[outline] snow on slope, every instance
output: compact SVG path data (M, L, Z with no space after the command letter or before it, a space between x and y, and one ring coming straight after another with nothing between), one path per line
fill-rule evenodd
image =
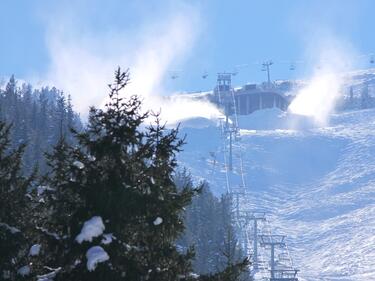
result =
M302 121L303 126L296 126L295 117L283 115L272 110L240 118L239 125L243 128L240 139L234 143L234 170L229 176L228 182L233 186L241 184L240 169L240 155L242 156L246 185L251 192L252 200L250 208L263 209L268 211L275 233L288 234L287 242L296 265L301 271L299 275L301 280L375 280L375 109L341 113L333 115L329 126L319 128L312 126L306 126L306 122ZM188 167L196 178L208 180L217 194L225 191L227 187L222 140L219 129L213 126L205 128L183 128L182 133L186 133L188 143L180 157L181 164ZM263 129L261 120L266 120ZM302 124L299 119L296 124Z

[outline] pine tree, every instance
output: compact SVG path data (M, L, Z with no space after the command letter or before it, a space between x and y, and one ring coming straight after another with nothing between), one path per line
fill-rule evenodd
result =
M0 278L15 280L17 277L17 270L24 263L28 248L27 239L24 232L28 226L27 216L28 204L27 189L30 185L32 177L28 178L22 176L21 172L22 166L22 156L25 146L22 145L12 151L10 148L11 144L10 139L10 127L0 121L0 254Z
M62 134L68 143L73 143L72 133L69 128L75 128L79 131L82 126L78 115L73 110L71 101L66 102L63 93L55 88L45 88L33 90L31 86L25 83L20 87L17 86L17 82L13 75L7 84L5 90L0 89L0 120L12 124L12 130L11 135L13 148L25 142L27 145L23 158L23 170L28 173L32 171L35 164L38 164L41 171L46 172L47 168L43 156L44 151L50 150L57 142Z
M184 228L182 220L182 210L190 202L195 190L186 188L178 192L172 176L177 163L175 155L183 143L177 136L177 130L166 130L156 117L156 125L146 128L142 127L149 114L140 112L140 101L136 95L124 100L119 94L127 84L129 79L128 73L117 70L115 83L110 88L109 102L104 110L91 108L88 127L83 133L77 133L78 149L71 149L61 141L47 161L51 167L51 173L47 181L50 197L46 197L50 211L51 222L41 228L45 234L56 233L56 242L45 245L47 253L53 251L53 255L44 256L46 263L62 269L57 276L57 280L174 280L178 277L189 276L191 269L190 261L193 252L180 253L175 246L175 241ZM78 239L83 226L94 218L105 228L105 233L100 233L95 237ZM108 256L109 260L94 266L89 265L88 255L92 249L100 250L103 255ZM107 244L103 238L112 242Z
M189 245L194 245L194 249L196 254L193 263L194 272L201 274L205 274L213 280L220 280L225 277L226 278L221 280L246 280L246 274L239 274L246 269L248 264L240 250L234 229L230 196L224 195L220 198L215 197L210 190L208 183L203 183L200 193L193 199L192 204L187 207L184 222L186 226L184 234L177 242L180 247L185 248ZM175 175L175 181L178 186L188 185L193 186L191 177L184 169Z
M67 138L69 143L71 143L73 142L73 138L72 134L68 134L71 128L74 128L75 126L78 122L75 122L75 115L73 110L72 99L70 95L68 95L66 110L66 124L67 128L66 135Z
M129 74L118 69L115 76L115 83L110 86L109 98L104 110L91 107L87 129L81 133L76 133L77 147L70 147L62 139L48 158L51 173L46 177L45 198L48 220L38 229L52 240L44 245L45 249L37 263L41 271L44 265L55 268L50 274L57 274L54 280L164 280L194 280L191 263L193 255L192 248L181 252L176 246L176 240L184 231L183 216L184 208L190 203L197 190L188 186L178 189L173 177L177 166L176 154L180 151L184 141L178 137L178 129L167 130L156 114L154 125L145 128L145 123L150 114L141 112L141 102L137 96L120 97L129 80ZM221 280L222 275L217 275L207 280Z
M42 251L40 255L32 260L33 266L32 268L33 276L52 276L60 270L60 265L67 263L66 260L70 260L71 253L66 250L69 249L72 242L71 228L78 224L74 216L79 209L82 208L82 201L79 196L78 188L75 184L74 176L77 169L74 165L72 148L62 136L50 154L46 153L47 162L49 167L48 173L43 176L38 187L33 194L34 202L38 202L34 207L32 215L36 230L34 233L34 242L41 246Z

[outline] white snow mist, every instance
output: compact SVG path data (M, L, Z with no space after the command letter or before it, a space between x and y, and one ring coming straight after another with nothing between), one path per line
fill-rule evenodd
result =
M311 78L307 79L307 84L296 93L296 97L289 106L289 111L292 113L312 117L314 121L317 125L323 125L327 124L329 120L329 116L334 110L338 100L342 94L344 82L344 74L351 69L354 56L352 49L339 40L334 39L334 37L330 37L326 40L318 39L314 42L313 46L309 48L310 55L308 56L308 60L313 61L314 69Z
M47 33L47 42L51 59L51 63L46 80L57 87L72 95L75 108L85 117L90 105L100 107L104 105L108 90L107 85L112 82L115 69L119 66L124 68L129 67L131 82L125 90L123 95L131 95L135 94L141 97L143 101L142 109L161 113L161 118L169 123L175 123L181 120L193 117L202 117L209 118L221 115L215 106L207 102L175 98L171 99L163 99L162 95L168 94L161 83L173 66L186 60L199 34L200 26L200 17L198 9L192 4L186 3L182 4L174 4L163 17L153 19L129 30L106 31L102 32L77 32L76 28L82 20L75 15L68 14L61 17L50 19L50 29Z

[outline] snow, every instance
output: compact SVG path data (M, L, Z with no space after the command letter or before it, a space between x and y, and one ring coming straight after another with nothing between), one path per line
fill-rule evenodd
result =
M0 227L4 227L8 230L13 234L21 232L18 228L11 226L7 225L9 224L4 223L0 223Z
M77 167L79 169L83 169L85 167L83 163L77 160L78 161L74 161L73 164L73 166Z
M258 110L249 115L238 116L238 122L241 129L250 130L295 130L308 129L316 127L313 120L311 118L289 112L285 112L277 108L267 108L269 109Z
M78 243L82 243L84 241L92 242L93 238L97 237L103 234L103 232L105 229L105 227L101 217L99 216L94 216L89 220L85 222L79 235L77 235L76 240Z
M106 245L112 243L113 239L115 239L115 237L111 234L103 234L103 239L101 241L102 244Z
M190 273L189 276L194 279L197 279L201 276L198 274L194 273Z
M155 226L160 225L163 221L164 220L160 217L157 217L153 222L153 223Z
M30 256L35 256L39 255L41 247L41 245L39 244L35 244L30 248L29 253Z
M96 161L96 157L92 155L89 155L88 158L88 160L94 162L92 161Z
M100 263L109 260L109 257L107 253L102 247L98 246L93 246L86 252L87 264L87 269L90 271L94 271L98 263Z
M30 274L31 270L29 266L27 265L24 266L18 269L17 273L22 276L26 276Z
M37 281L52 281L59 271L61 271L62 268L61 267L55 268L53 268L46 266L43 267L51 271L52 272L46 274L40 275L37 276Z
M234 142L233 153L233 172L229 173L230 185L236 187L242 183L240 169L241 157L245 174L244 180L248 189L250 201L247 209L266 210L274 233L288 234L287 242L296 267L300 269L299 280L313 281L318 280L375 280L375 238L374 234L375 224L375 109L370 109L332 114L329 124L325 126L309 125L309 121L304 118L298 120L302 126L294 126L292 121L300 118L275 110L267 110L238 118L242 136ZM178 159L180 164L190 170L196 181L206 179L217 196L226 191L225 160L223 154L223 139L218 127L209 127L204 129L194 128L183 128L180 132L181 136L187 133L187 144Z
M48 235L53 237L57 240L60 240L61 238L57 233L51 232L47 229L43 227L36 226L36 230L37 229ZM68 237L66 236L61 237L64 239Z
M218 124L218 120L214 119L211 119L203 117L197 117L193 118L189 118L181 120L180 121L180 128L186 128L184 127L195 128L206 128L211 126L215 126Z
M45 191L53 191L53 189L47 186L38 186L37 189L37 195L39 196L43 195Z

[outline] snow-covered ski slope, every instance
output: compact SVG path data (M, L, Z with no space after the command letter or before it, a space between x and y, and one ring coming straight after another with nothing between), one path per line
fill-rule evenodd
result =
M208 181L218 195L227 189L227 182L234 187L242 184L240 169L242 160L246 186L250 190L252 200L247 208L267 211L275 234L288 234L287 242L296 267L301 270L299 274L300 280L375 280L375 109L345 112L332 115L328 126L315 127L307 119L293 117L273 109L258 112L240 119L241 137L234 142L233 162L234 170L226 178L223 139L218 128L213 124L204 128L193 128L183 124L181 133L187 133L185 150L180 155L181 164L189 168L194 177Z

